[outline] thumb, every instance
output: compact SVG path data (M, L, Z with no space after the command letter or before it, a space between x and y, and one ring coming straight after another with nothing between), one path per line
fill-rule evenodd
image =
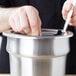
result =
M67 0L66 5L66 10L69 11L70 11L73 5L73 0Z
M65 2L62 9L62 14L64 21L67 17L68 12L71 10L71 9L73 5L72 4L71 0L69 0L65 1Z

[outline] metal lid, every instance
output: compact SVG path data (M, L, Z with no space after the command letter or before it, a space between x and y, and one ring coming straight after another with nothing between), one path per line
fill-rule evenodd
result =
M24 34L16 33L11 30L10 30L3 32L3 35L8 37L17 38L32 39L37 39L50 38L63 38L72 37L73 35L73 33L69 31L66 31L64 35L63 33L61 34L57 34L59 30L55 29L42 29L42 36L29 36Z

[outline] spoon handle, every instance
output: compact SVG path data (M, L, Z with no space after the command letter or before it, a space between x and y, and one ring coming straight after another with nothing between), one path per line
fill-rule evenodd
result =
M67 16L66 23L65 21L64 27L62 31L65 32L66 32L66 30L70 21L73 11L74 7L72 7L72 8L69 12Z
M72 3L73 5L67 16L67 18L65 22L64 27L62 31L65 32L66 32L66 30L70 21L74 8L76 5L76 0L72 0Z

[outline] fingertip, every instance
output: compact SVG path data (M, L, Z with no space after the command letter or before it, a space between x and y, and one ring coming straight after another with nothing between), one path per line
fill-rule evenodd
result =
M33 29L32 32L32 36L39 36L39 31L35 29Z
M27 36L31 31L28 27L27 29L22 30L24 31L25 34L26 32Z

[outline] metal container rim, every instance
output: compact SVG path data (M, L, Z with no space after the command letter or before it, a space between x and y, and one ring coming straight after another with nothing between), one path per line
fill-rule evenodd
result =
M11 32L12 30L8 30L8 31L3 32L3 35L7 37L10 37L10 38L17 38L17 39L51 39L51 38L69 38L73 36L73 33L71 31L66 31L65 33L67 34L64 34L64 35L56 35L57 31L59 31L57 29L43 29L45 31L41 33L46 34L41 36L28 36L28 35L22 35L22 34L13 33ZM48 31L47 33L46 31ZM52 32L50 33L50 32ZM48 33L49 33L49 34ZM48 35L47 34L48 34ZM51 35L50 35L51 34Z

